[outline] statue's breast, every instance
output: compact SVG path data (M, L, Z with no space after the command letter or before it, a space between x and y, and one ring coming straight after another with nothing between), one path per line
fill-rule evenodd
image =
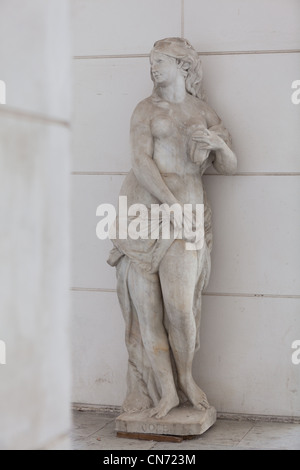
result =
M154 117L151 121L151 128L152 134L155 138L162 139L169 137L170 137L176 133L177 133L177 127L175 123L170 116L166 115L159 115Z

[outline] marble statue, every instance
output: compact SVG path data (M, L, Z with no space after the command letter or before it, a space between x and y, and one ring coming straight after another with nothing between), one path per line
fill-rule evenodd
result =
M207 396L195 382L192 373L192 364L195 352L199 346L199 337L201 310L201 294L207 285L210 273L210 254L212 246L211 212L200 177L211 164L221 174L230 175L235 173L237 162L231 146L231 138L217 114L206 102L203 94L201 62L196 51L185 38L168 38L156 41L150 55L151 75L154 86L151 96L140 102L134 111L131 122L132 167L123 184L120 195L128 197L128 205L141 203L148 207L152 204L180 204L204 204L204 221L205 239L201 249L187 251L185 242L194 243L193 235L177 239L173 233L183 221L175 215L172 221L173 230L169 239L130 239L116 238L108 262L117 269L117 292L126 326L126 344L129 356L128 369L128 387L123 409L127 412L146 410L146 416L161 419L181 404L188 403L196 410L204 411L210 407Z

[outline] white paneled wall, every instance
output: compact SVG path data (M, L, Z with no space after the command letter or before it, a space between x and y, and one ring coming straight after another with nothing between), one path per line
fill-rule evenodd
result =
M204 311L201 334L201 347L195 358L194 369L195 376L209 394L211 402L221 411L237 413L290 416L300 416L299 395L299 370L291 362L291 345L299 328L299 299L289 298L262 298L234 296L204 296L203 307Z
M0 185L1 189L0 210L0 339L6 343L6 364L0 366L0 449L69 449L70 404L69 301L69 257L70 253L69 230L70 210L69 206L71 74L70 13L68 0L53 0L44 3L39 0L0 0L0 79L5 81L7 93L6 104L0 105Z
M152 87L147 56L155 40L170 36L185 36L202 54L205 86L209 102L222 118L232 134L239 163L237 176L223 177L210 170L204 180L213 210L214 242L211 279L204 298L201 348L194 361L194 374L219 412L300 416L300 368L291 363L291 343L300 337L300 247L299 243L300 221L299 209L300 191L300 108L291 103L292 81L300 78L300 29L299 25L300 3L295 0L181 0L73 0L74 65L73 162L72 232L73 236L73 358L74 370L73 401L87 404L120 405L125 394L126 355L123 320L115 292L115 271L106 264L110 242L96 239L96 207L102 203L115 203L125 174L130 169L129 126L130 116L137 103L151 93Z
M299 53L257 54L251 54L216 56L203 56L204 81L209 103L215 108L233 134L235 150L238 157L238 172L300 172L300 160L299 156L300 140L300 109L291 102L291 84L300 74L300 49ZM300 46L300 31L299 33L299 48Z
M110 240L100 241L96 236L95 230L98 217L96 220L96 209L102 202L113 204L117 208L118 196L124 176L116 175L75 175L73 179L72 217L73 263L73 286L95 288L116 289L116 281L115 270L110 267L106 262L111 245Z
M131 115L137 103L133 102L132 96L136 96L138 102L151 93L152 89L149 70L149 58L129 58L111 59L104 59L74 60L75 92L73 125L74 137L73 141L74 171L109 171L114 172L127 171L130 165L129 130ZM95 125L98 130L95 134Z
M181 24L181 0L75 0L73 10L74 38L74 52L75 56L108 55L145 54L156 40L161 37L180 36Z
M228 51L242 51L246 52L266 50L270 51L279 50L299 49L299 37L300 33L299 16L299 0L288 0L284 2L280 0L230 0L226 1L220 0L184 0L184 33L200 52L211 51L217 51L221 52Z
M114 292L73 292L73 360L75 365L74 370L74 381L76 385L74 392L74 400L86 402L84 403L109 405L114 404L121 404L124 397L124 385L126 380L127 366L127 353L124 340L124 326L121 316L117 297Z

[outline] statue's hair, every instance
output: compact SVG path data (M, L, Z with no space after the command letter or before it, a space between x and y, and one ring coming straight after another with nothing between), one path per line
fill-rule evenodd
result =
M205 99L202 84L203 73L202 68L202 64L197 52L187 40L182 38L175 37L173 38L168 38L157 41L153 47L153 51L156 51L174 58L178 60L186 74L185 82L187 92L196 97L201 99Z

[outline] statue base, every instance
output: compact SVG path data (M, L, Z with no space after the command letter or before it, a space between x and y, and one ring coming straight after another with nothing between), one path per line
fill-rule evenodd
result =
M159 419L147 417L147 411L127 413L121 414L116 420L116 429L118 437L122 437L138 439L155 440L172 440L172 436L179 437L172 442L179 442L190 437L196 437L202 434L210 428L216 421L216 411L214 407L211 407L205 411L199 411L191 407L180 407L172 409L167 416ZM161 438L156 439L156 436ZM166 439L163 439L164 435Z

